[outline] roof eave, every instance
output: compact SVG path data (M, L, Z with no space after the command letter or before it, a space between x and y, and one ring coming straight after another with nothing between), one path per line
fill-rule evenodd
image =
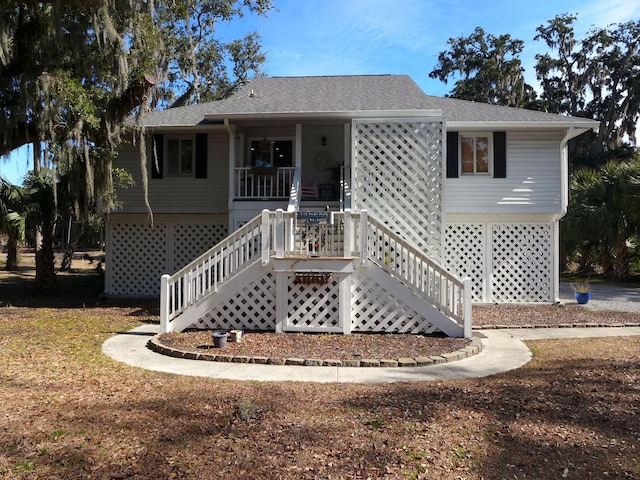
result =
M513 129L536 129L540 130L557 129L566 129L572 127L581 131L580 133L585 131L597 129L599 124L593 120L573 118L561 121L467 121L447 121L447 129L472 129L476 130L487 129L493 130L498 129L512 130Z
M237 120L291 119L293 118L306 119L347 119L370 118L427 118L442 117L442 109L421 109L419 110L369 110L347 111L300 111L260 113L253 112L249 113L217 113L204 115L206 120L219 120L224 119Z

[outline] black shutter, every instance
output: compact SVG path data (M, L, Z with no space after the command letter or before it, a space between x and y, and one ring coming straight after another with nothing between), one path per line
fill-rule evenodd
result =
M157 134L153 136L152 144L153 142L153 148L151 154L151 165L152 163L151 172L151 177L154 179L163 179L164 148L164 144L163 135Z
M506 132L494 132L493 135L494 163L494 178L506 178L507 174L506 169Z
M195 178L207 178L207 150L208 134L197 134L195 140Z
M456 178L459 176L458 169L458 132L447 132L447 147L446 170L446 178Z

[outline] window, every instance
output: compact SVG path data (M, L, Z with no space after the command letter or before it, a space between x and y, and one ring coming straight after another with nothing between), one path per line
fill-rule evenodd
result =
M208 135L204 133L199 133L194 135L178 137L174 136L168 137L162 134L153 134L152 145L151 179L161 179L166 176L185 177L194 177L198 179L207 179L208 149Z
M194 140L193 138L169 138L167 141L167 158L168 176L193 176L194 170L194 159L195 155Z
M250 145L250 165L257 167L276 168L293 166L293 140L273 140L264 138L260 140L251 140Z
M472 135L460 135L460 144L461 170L462 174L489 174L489 169L491 154L490 152L491 148L490 135L486 134Z
M448 131L446 139L446 178L458 178L461 173L465 175L491 175L495 178L507 178L507 134L503 131L496 131L492 133L461 133L454 131Z

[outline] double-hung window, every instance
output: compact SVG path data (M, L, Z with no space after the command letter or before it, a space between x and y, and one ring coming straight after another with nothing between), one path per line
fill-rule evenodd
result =
M489 174L492 155L491 134L460 134L460 148L461 174Z
M167 164L169 176L193 176L194 172L195 154L194 141L194 137L178 138L173 138L169 137L167 140Z
M165 177L189 177L199 179L207 179L208 149L208 135L204 133L198 133L194 135L183 135L179 136L173 135L153 134L152 145L151 179L161 179Z
M503 131L497 131L489 133L478 132L480 133L448 131L446 138L446 178L455 178L475 175L482 176L491 176L495 178L507 178L507 134Z

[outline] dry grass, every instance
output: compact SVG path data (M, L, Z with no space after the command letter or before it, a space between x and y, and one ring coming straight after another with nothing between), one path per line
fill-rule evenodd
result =
M112 306L88 308L8 307L0 309L0 458L0 479L216 479L365 479L369 478L454 479L640 478L640 337L529 342L535 359L520 370L484 379L380 385L361 385L223 381L150 372L116 363L101 353L101 342L115 333L158 318L155 311L134 307Z

